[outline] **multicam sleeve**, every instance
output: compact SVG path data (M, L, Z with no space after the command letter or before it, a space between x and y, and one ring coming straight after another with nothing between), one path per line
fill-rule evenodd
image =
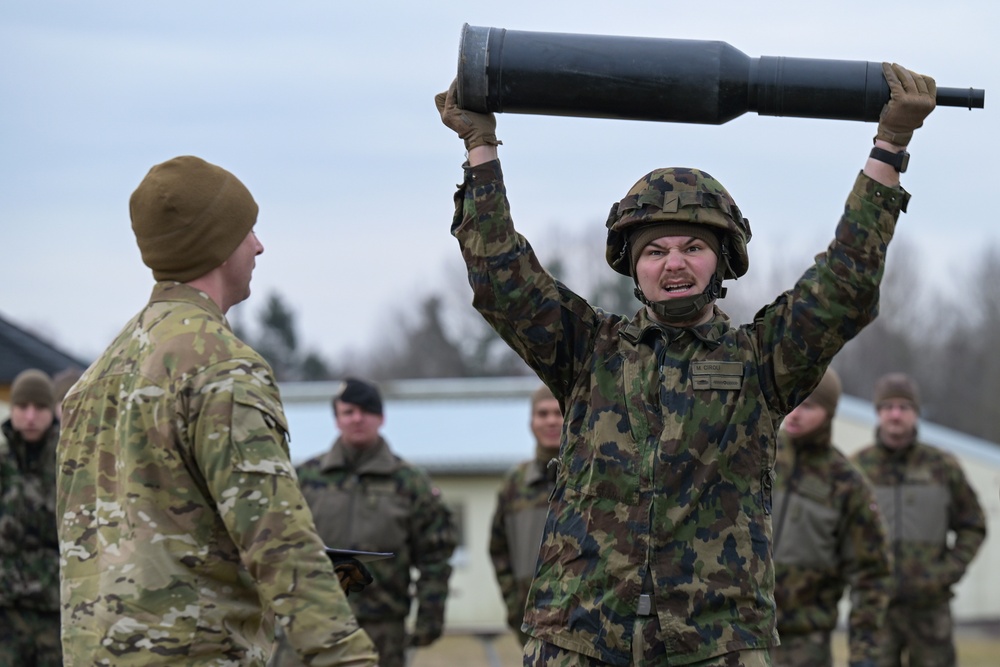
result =
M878 634L885 620L892 584L891 547L873 490L860 472L856 470L847 503L847 507L842 524L845 528L842 558L844 565L844 575L851 588L851 605L848 622L849 652L849 665L876 665L881 651Z
M417 481L417 491L413 512L414 524L411 536L411 555L413 567L419 572L415 595L418 605L412 642L418 646L427 646L441 636L444 625L445 604L448 592L448 583L452 570L450 559L457 544L457 530L451 511L442 501L439 490L422 474Z
M860 173L848 198L833 241L791 289L758 313L753 326L764 354L762 385L770 394L769 402L787 412L812 392L833 356L878 314L879 287L883 274L887 246L893 234L900 212L905 209L909 196L904 190L883 185Z
M465 180L456 194L452 233L460 243L473 293L473 305L508 344L559 395L559 388L570 388L597 331L598 315L584 299L570 291L543 268L527 240L514 229L499 161L493 161L465 169Z
M273 611L287 638L307 664L370 666L378 662L374 646L357 624L318 537L311 514L303 498L289 460L286 439L287 428L277 391L268 368L215 368L214 381L201 388L197 415L192 415L196 458L226 529L239 550L243 564L256 583L262 602Z

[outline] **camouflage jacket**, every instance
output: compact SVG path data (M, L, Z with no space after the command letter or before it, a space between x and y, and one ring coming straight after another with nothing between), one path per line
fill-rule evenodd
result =
M46 612L59 612L59 565L55 507L56 485L55 463L59 429L58 422L54 422L40 443L27 444L7 419L2 425L2 439L0 443L0 606Z
M983 511L957 460L950 454L916 441L902 449L893 450L883 445L876 433L876 443L856 453L853 459L873 484L895 557L892 602L915 607L933 607L952 598L951 586L960 580L985 539L986 525ZM948 532L954 534L954 543L949 547Z
M521 628L529 586L534 575L550 495L556 484L546 468L547 460L536 458L519 464L506 473L500 489L492 522L489 552L508 613L508 625L518 633Z
M833 630L837 624L838 604L848 583L851 588L851 609L849 619L850 664L876 664L880 653L876 635L883 622L888 604L891 579L891 558L888 540L872 489L863 476L830 441L830 428L814 436L793 441L784 432L780 432L774 491L773 544L778 631L780 636Z
M527 241L514 230L498 160L466 169L465 181L458 189L452 231L460 243L474 294L473 305L552 390L565 414L560 469L524 619L529 635L617 666L629 663L638 601L646 574L651 573L662 641L671 664L685 664L748 648L764 648L776 642L771 556L770 488L777 429L781 418L812 391L834 354L876 315L885 250L906 195L860 174L845 207L834 241L792 288L758 313L752 323L735 328L717 307L710 322L683 330L655 324L642 309L633 319L595 309L544 271Z
M149 304L130 322L66 397L58 460L57 512L61 547L63 642L67 665L263 665L272 646L275 617L308 664L375 665L374 647L355 621L316 531L288 457L285 416L270 367L260 356L234 336L218 306L203 293L180 283L162 282L155 285Z
M382 438L356 467L348 462L344 444L338 440L328 452L299 466L298 473L303 494L312 510L319 533L326 543L343 548L395 553L393 558L367 563L375 582L348 597L359 621L405 619L411 607L411 585L415 585L414 596L418 603L415 633L435 638L443 631L445 605L452 568L449 560L456 546L457 534L450 512L426 473L394 454ZM411 580L411 568L420 573L417 582Z

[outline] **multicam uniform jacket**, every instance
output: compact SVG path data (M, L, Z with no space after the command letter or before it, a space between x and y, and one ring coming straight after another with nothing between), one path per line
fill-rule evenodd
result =
M348 463L344 444L338 440L330 451L299 466L298 471L302 491L314 515L318 531L326 543L342 548L394 553L393 558L366 563L374 579L373 583L348 598L359 622L404 620L411 609L411 587L414 583L418 608L414 631L434 639L442 633L449 578L452 570L449 560L456 546L457 532L450 511L442 501L438 490L425 472L395 455L381 437L357 468ZM411 568L419 572L419 579L413 583Z
M651 574L662 641L671 664L685 664L748 648L765 648L776 641L771 555L770 489L777 428L781 418L813 390L833 355L876 315L885 250L906 194L859 175L830 247L791 289L758 313L753 322L735 329L719 309L707 324L680 329L655 324L642 309L632 320L594 308L544 271L526 240L514 231L498 160L468 168L458 191L452 231L462 248L477 309L542 379L561 403L564 420L561 464L525 618L527 632L538 639L617 665L628 664L639 597L645 575Z
M886 525L894 556L894 578L891 601L913 608L930 608L948 601L953 595L951 587L960 580L985 539L986 527L983 511L956 459L948 453L917 441L899 450L889 449L878 438L876 443L856 453L853 459L874 486L879 506ZM954 533L954 545L948 545L948 532Z
M88 369L64 402L64 423L60 446L57 509L62 567L63 642L67 665L264 665L273 640L275 615L296 647L319 665L375 665L374 648L354 620L299 489L288 455L285 417L270 367L262 358L233 335L219 307L203 293L180 283L162 282L155 285L149 304L126 326L102 357Z
M520 634L528 591L533 577L554 481L546 466L547 460L536 458L519 464L506 473L502 483L492 521L489 553L508 613L508 625Z
M830 429L826 428L810 437L792 441L785 432L780 432L773 503L773 550L775 566L775 599L777 606L777 625L780 636L833 630L837 622L839 601L847 585L851 587L851 608L849 620L849 664L876 664L879 654L877 632L884 620L888 603L891 578L891 554L888 540L873 490L862 475L830 441Z
M56 483L55 465L59 426L55 421L40 443L27 444L7 419L3 424L0 445L0 606L42 612L59 612L59 566L55 511Z

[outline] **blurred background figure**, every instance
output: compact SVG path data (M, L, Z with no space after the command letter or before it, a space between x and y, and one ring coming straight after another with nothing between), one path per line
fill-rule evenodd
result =
M54 410L57 421L62 419L62 403L68 391L82 375L83 369L75 366L71 366L59 372L52 379L55 403Z
M0 443L0 667L61 667L58 543L55 509L56 483L56 449L59 437L59 423L54 414L55 400L52 382L48 375L38 369L28 369L17 375L12 385L10 418L3 422Z
M832 443L832 425L841 393L841 381L833 369L829 367L814 392L784 418L779 437L772 511L777 624L781 645L770 650L773 667L832 667L831 634L838 622L838 603L849 584L851 591L851 609L848 623L850 664L874 666L878 657L877 631L885 619L891 566L888 538L876 505L874 492L863 476Z
M312 510L319 534L326 543L342 548L393 553L394 557L365 564L375 580L361 591L352 593L348 599L361 627L368 633L378 650L380 667L404 667L407 648L429 646L442 635L448 586L452 568L449 561L457 543L457 534L450 511L441 500L440 493L426 473L394 454L380 432L385 420L381 392L372 382L349 377L341 384L333 399L333 414L340 434L329 451L297 467L302 492ZM281 638L269 664L273 667L288 667L301 664ZM407 634L406 620L414 603L417 609L412 633Z
M885 520L894 558L894 578L887 618L879 642L883 649L880 666L945 667L956 664L951 607L952 588L962 577L985 539L986 532L985 517L976 495L954 456L917 440L920 409L919 389L913 378L903 373L888 373L876 382L873 400L878 418L875 443L857 452L853 458L874 486L881 512Z
M518 636L523 646L529 638L521 630L527 596L533 577L548 508L548 499L555 485L556 469L548 464L558 455L561 438L563 419L559 402L544 384L533 393L531 401L530 429L535 439L535 457L517 465L506 474L498 495L497 506L493 517L489 552L507 610L507 623Z

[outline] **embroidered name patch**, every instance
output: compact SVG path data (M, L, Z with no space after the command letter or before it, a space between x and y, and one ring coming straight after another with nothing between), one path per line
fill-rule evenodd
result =
M743 366L741 362L706 361L691 361L691 371L694 390L735 390L740 388L742 384Z

